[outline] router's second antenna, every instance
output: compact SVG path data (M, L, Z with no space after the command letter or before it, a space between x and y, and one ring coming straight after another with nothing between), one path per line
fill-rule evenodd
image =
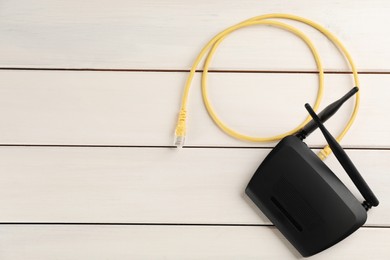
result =
M367 209L371 206L378 206L379 202L378 200L368 185L358 171L351 160L337 141L329 132L325 127L318 116L314 111L309 104L305 104L305 107L313 119L320 129L328 143L331 149L340 163L351 179L362 195L366 201L362 204L366 204L365 208ZM350 98L353 94L349 96ZM351 92L347 93L350 94ZM345 101L341 102L344 103Z

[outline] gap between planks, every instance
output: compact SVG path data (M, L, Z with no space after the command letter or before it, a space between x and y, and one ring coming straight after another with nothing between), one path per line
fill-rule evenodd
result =
M162 149L176 149L176 146L142 145L95 145L73 144L0 144L0 147L45 147L52 148L50 147L56 148L54 147L63 148L139 148ZM251 147L245 146L193 146L184 146L180 149L264 149L272 149L276 146L255 146ZM367 150L382 151L386 151L390 150L390 147L343 147L344 150ZM324 146L309 146L310 149L322 149Z
M51 68L43 67L39 68L17 67L0 67L0 70L13 70L44 71L83 71L118 72L163 72L179 72L188 73L191 71L188 69L130 69L132 68L126 69L98 68ZM208 70L209 73L259 73L282 74L318 74L318 71L312 70ZM390 71L383 70L385 71L358 71L359 74L390 74ZM352 71L336 71L332 70L326 71L325 69L324 74L352 74ZM202 73L203 72L202 68L195 71L198 73Z
M230 224L222 223L224 224L214 223L142 223L120 222L0 222L0 226L3 225L29 225L33 226L40 225L44 225L51 226L56 225L79 226L205 226L226 227L276 227L272 224ZM371 228L375 229L386 228L384 229L390 228L390 226L386 225L363 225L362 228Z

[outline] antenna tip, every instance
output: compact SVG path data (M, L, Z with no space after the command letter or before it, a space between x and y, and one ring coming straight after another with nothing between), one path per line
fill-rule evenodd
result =
M306 109L314 121L318 124L322 121L318 118L318 117L314 110L313 109L310 105L311 104L306 103L305 106Z
M304 105L306 109L309 113L311 115L314 111L312 107L311 107L309 103L307 103Z

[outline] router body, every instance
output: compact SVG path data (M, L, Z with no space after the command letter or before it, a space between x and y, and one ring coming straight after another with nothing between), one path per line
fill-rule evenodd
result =
M304 256L311 256L337 243L355 231L365 223L367 216L366 210L350 191L324 163L309 149L305 143L295 136L289 136L281 140L261 164L250 181L246 189L246 193L261 210L300 253Z

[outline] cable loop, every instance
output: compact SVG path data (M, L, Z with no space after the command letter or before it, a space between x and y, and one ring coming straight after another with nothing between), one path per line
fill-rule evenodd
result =
M207 86L208 70L213 56L220 43L228 36L235 31L245 27L259 25L268 25L280 28L290 32L294 34L304 41L310 50L316 63L318 72L318 86L317 97L313 106L314 112L318 109L323 96L324 80L324 72L320 56L317 50L312 42L303 32L292 26L282 22L272 19L281 19L297 21L310 26L314 28L326 36L339 50L344 57L348 62L353 73L354 85L360 88L357 70L350 54L344 46L332 33L322 26L308 19L293 15L287 14L267 14L249 19L238 24L232 26L219 33L206 44L200 52L194 62L187 79L185 86L181 104L181 111L186 111L190 86L197 68L204 56L205 58L201 82L202 94L205 106L210 116L217 126L227 134L235 138L246 141L255 142L268 142L280 140L286 136L294 134L300 130L312 119L309 115L303 122L293 129L284 133L268 137L255 137L246 135L238 132L229 127L219 119L212 106L208 96ZM336 139L340 142L350 128L356 117L359 106L360 96L360 91L355 96L355 102L354 109L349 120L343 130ZM182 129L184 123L179 116L180 125L177 126L175 133L177 139L184 140L184 131L178 131L178 127ZM325 159L331 152L327 145L319 154L320 158Z

